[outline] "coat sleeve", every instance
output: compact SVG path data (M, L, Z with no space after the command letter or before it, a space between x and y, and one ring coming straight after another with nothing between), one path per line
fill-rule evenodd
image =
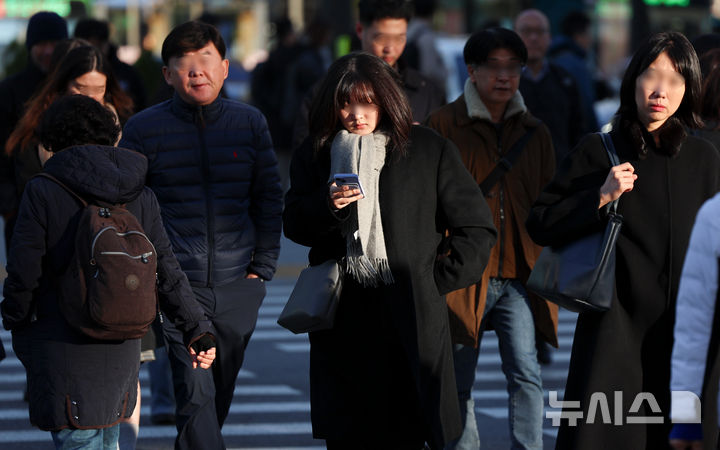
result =
M31 318L33 305L33 293L38 286L41 277L43 260L46 253L47 215L47 206L46 197L40 193L38 187L40 183L36 181L28 184L24 192L8 253L7 274L3 289L3 300L0 306L5 329L12 330L29 322Z
M197 301L193 293L188 280L181 268L173 252L160 215L160 207L154 194L147 186L143 191L141 201L143 208L143 226L154 247L157 254L158 297L161 309L183 334L184 338L184 343L188 346L206 333L215 334L211 322L207 318L202 307Z
M577 238L602 226L602 221L605 210L598 209L600 198L599 189L605 180L610 169L606 154L598 135L592 134L585 137L578 146L563 160L554 177L541 193L533 205L526 223L528 234L537 244L543 246L554 245Z
M458 149L448 140L444 139L445 143L442 149L438 171L438 200L450 235L443 243L442 255L438 260L434 268L435 281L441 295L466 287L479 281L489 258L490 251L496 242L497 232L494 226L490 210L477 184L463 164Z
M255 140L256 160L254 165L249 214L255 228L255 243L253 259L247 270L256 274L266 280L271 280L275 272L280 249L280 241L282 225L282 189L278 169L277 159L273 147L267 124L264 117L258 113L257 121L254 125L255 131Z
M671 391L690 391L700 398L702 390L717 296L718 282L718 260L720 253L720 196L716 196L704 204L698 213L691 235L678 289L671 367ZM686 419L696 416L693 399L673 396L670 417L674 419Z
M349 216L350 207L344 208L337 212L333 212L329 203L328 173L321 170L319 159L314 157L310 140L306 139L293 155L290 168L290 174L291 186L285 197L285 205L283 215L283 223L285 235L298 244L309 247L315 246L326 240L331 233L338 232L340 224Z

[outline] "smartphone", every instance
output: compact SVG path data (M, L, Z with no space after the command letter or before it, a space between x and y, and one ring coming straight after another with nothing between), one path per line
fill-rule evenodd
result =
M347 173L339 173L334 175L334 180L337 186L348 186L352 189L359 189L361 194L364 196L365 194L357 174Z

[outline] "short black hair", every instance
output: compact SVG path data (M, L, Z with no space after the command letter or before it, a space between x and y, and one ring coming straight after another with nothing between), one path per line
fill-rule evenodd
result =
M592 23L590 18L584 11L575 10L568 13L561 21L560 28L562 34L569 37L573 37L579 34L585 33Z
M76 25L74 32L74 37L89 40L96 40L101 42L105 42L109 41L109 36L110 32L108 23L97 19L85 18L87 19L81 19Z
M360 0L358 4L359 21L365 25L369 25L378 20L390 18L395 19L403 19L409 22L412 17L414 7L411 0Z
M210 42L212 42L224 60L227 47L218 29L207 23L198 20L186 22L177 26L168 34L163 43L161 53L164 64L168 66L170 58L177 57L182 57L186 52L198 50L204 47Z
M57 152L72 146L90 144L113 146L117 142L121 129L114 113L90 97L78 94L61 97L53 102L43 114L36 132L41 143L48 151Z
M493 27L473 33L466 43L463 52L464 61L466 65L479 65L487 62L488 57L491 52L497 49L507 49L518 57L523 65L527 63L528 54L525 45L520 37L513 31L506 28L498 27Z

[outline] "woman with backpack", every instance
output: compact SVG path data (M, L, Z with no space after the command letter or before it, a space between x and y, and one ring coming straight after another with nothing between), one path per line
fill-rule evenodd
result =
M4 327L12 331L14 351L27 370L30 422L37 427L51 432L56 448L116 449L119 431L118 423L131 415L135 407L140 354L140 339L101 339L92 337L82 330L65 305L75 298L67 298L67 290L60 288L71 283L75 268L76 243L91 242L91 236L83 236L78 226L86 209L83 204L71 191L88 203L106 207L104 215L115 209L110 205L124 205L136 218L155 251L137 256L157 265L157 290L160 309L183 331L188 350L194 356L194 365L206 369L213 363L215 351L212 327L194 298L186 277L177 263L164 229L155 195L144 186L147 159L138 153L114 147L121 129L112 112L91 98L83 95L64 96L53 103L41 118L37 132L40 143L54 155L44 165L44 172L54 178L34 177L26 185L10 247L3 301L0 305ZM124 280L125 287L131 291L141 289L135 284L143 282L130 274ZM100 278L114 275L97 273ZM101 304L109 309L115 304Z

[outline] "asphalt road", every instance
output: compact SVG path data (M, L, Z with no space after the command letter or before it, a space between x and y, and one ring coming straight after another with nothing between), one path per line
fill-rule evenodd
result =
M312 439L311 432L308 376L309 343L305 335L296 336L280 327L275 322L291 290L297 273L305 263L306 250L284 240L278 279L268 283L268 294L261 308L257 328L248 347L244 368L239 376L230 415L223 429L228 447L235 449L276 449L311 450L324 448L324 442ZM507 394L494 333L487 333L483 340L473 396L476 400L476 413L483 449L510 449L507 420ZM0 363L0 449L53 449L49 433L32 428L27 417L27 407L21 398L25 377L23 368L12 352L9 333L2 331L0 336L10 357ZM543 367L546 411L550 411L547 401L549 390L563 391L576 315L566 312L560 312L560 350L554 353L554 363ZM140 375L143 398L141 425L138 450L171 449L175 433L174 426L155 426L149 422L149 395L147 370L143 368ZM546 450L553 448L556 431L547 417L544 421L544 442Z

